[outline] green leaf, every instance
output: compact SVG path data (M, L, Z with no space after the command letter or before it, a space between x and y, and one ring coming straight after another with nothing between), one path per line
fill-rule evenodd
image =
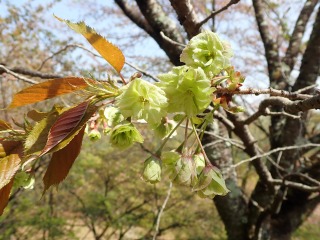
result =
M58 151L54 152L50 161L49 165L43 178L44 186L44 193L50 186L58 184L65 179L69 172L75 160L78 156L81 150L82 140L84 135L84 131L85 127L83 127L80 131L70 142L66 147Z
M67 78L56 79L44 82L30 86L15 94L11 103L8 108L13 108L22 106L42 101L48 99L80 90L84 89L88 86L87 82L93 80L88 79L84 79L80 77L65 77Z
M74 23L70 21L62 19L56 16L55 16L59 21L64 22L73 30L78 33L82 34L87 40L99 53L119 74L121 70L122 69L125 62L125 58L121 50L117 47L108 41L94 30L94 29L86 25L83 21L76 23Z

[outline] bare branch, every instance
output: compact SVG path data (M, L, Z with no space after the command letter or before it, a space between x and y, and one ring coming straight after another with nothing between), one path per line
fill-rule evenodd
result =
M293 90L296 90L315 84L320 72L320 16L320 7L318 7L318 11L316 19L314 23L313 29L305 52L303 56L302 63L300 69L300 73L293 87Z
M289 181L288 180L274 179L273 181L272 179L272 184L277 185L279 185L293 188L308 192L316 192L320 191L320 185L318 186L311 186L301 183Z
M3 71L17 78L18 79L28 83L35 84L39 83L38 82L34 80L27 78L18 74L2 65L0 65L0 69L5 70ZM0 71L0 74L4 73L3 72L1 73Z
M175 41L166 36L163 32L162 30L160 33L160 34L162 38L166 40L166 41L171 43L173 45L179 46L184 48L185 46L186 48L186 45Z
M126 60L125 64L126 64L132 68L140 72L146 76L150 77L151 78L156 82L159 82L159 79L154 76L150 73L149 73L146 71L130 63L129 64Z
M245 151L249 156L254 157L259 155L259 148L254 137L252 135L248 127L248 126L243 124L243 121L239 115L228 113L228 117L233 123L235 127L233 130L236 135L241 139L243 143L246 148ZM271 182L273 178L270 172L267 167L263 162L261 158L256 158L256 161L253 162L253 166L255 167L256 171L259 176L261 180L267 187L270 192L273 193L275 192L275 189Z
M115 0L115 2L121 9L126 16L133 22L138 26L149 34L151 35L154 33L152 28L143 16L139 11L140 10L132 8L132 6L128 4L126 0Z
M260 35L264 46L266 58L268 66L268 71L271 83L273 83L273 87L277 85L281 79L282 75L278 74L281 70L279 59L278 45L274 40L273 36L270 34L271 32L268 26L267 21L265 17L264 10L266 9L264 5L263 0L255 0L253 1L253 5L255 12L256 20L259 30Z
M286 151L294 149L306 148L313 147L320 147L320 144L309 143L307 144L296 146L291 146L281 147L273 149L272 150L262 154L259 154L255 156L249 158L241 161L237 163L230 166L230 168L236 168L241 165L245 163L251 162L255 160L262 159L260 158L266 157L272 154L277 152Z
M172 6L176 12L178 16L178 19L180 23L184 28L187 33L189 39L201 32L200 30L201 24L200 27L197 23L197 16L191 3L190 0L170 0Z
M241 1L239 0L230 0L230 2L226 5L220 9L212 12L209 16L204 19L197 24L198 28L199 28L204 24L210 20L210 19L214 17L218 14L226 10L231 6L238 3L239 2Z
M153 236L153 240L155 240L159 232L159 229L161 217L163 212L170 197L172 188L172 182L170 182L166 198L165 199L158 214L155 228L155 232Z
M62 78L63 76L55 74L51 74L45 73L38 71L28 69L19 67L9 68L5 67L4 65L0 65L0 74L4 73L5 72L9 73L8 70L16 74L20 74L34 77L38 77L44 79ZM19 80L24 78L20 76ZM34 81L35 80L30 80L32 81ZM28 81L30 81L29 80L25 80ZM26 77L25 79L27 79ZM31 81L30 83L32 83Z
M182 50L182 48L176 45L172 45L172 43L165 40L160 34L161 30L167 38L168 37L175 42L184 42L184 39L181 34L177 27L175 22L165 13L162 7L157 0L136 0L141 12L144 16L153 30L153 33L149 35L151 35L159 45L166 53L170 59L171 62L176 65L181 65L180 59L180 55Z
M255 89L251 88L234 90L230 90L226 88L217 88L217 89L215 93L223 94L227 94L246 95L250 95L252 94L257 95L268 94L271 96L279 96L290 99L307 99L311 97L312 97L312 95L306 94L302 94L295 92L291 92L283 90L279 90L271 88L265 89Z
M300 51L300 47L302 42L302 39L304 35L308 21L315 7L318 2L318 0L307 0L304 5L297 20L292 34L290 38L289 45L284 58L284 63L289 66L290 71L292 70L296 62L297 57Z

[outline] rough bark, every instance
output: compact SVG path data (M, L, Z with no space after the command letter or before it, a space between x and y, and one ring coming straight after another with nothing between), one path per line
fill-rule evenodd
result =
M227 187L232 191L227 195L222 197L218 196L214 197L214 202L221 218L225 226L227 234L229 240L244 240L248 239L247 229L248 215L247 203L244 197L244 194L241 189L237 182L237 175L234 168L230 170L230 166L233 163L230 148L231 146L226 143L220 143L215 145L211 145L205 149L207 155L214 165L218 166L222 171L226 180ZM207 130L214 132L217 134L224 135L224 137L228 137L228 133L226 132L225 127L220 124L211 124ZM205 134L203 141L204 145L211 142L218 140L212 135Z

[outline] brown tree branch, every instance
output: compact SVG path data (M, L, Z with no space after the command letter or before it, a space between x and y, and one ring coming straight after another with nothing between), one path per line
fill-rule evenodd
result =
M2 74L5 72L6 72L14 76L14 75L12 74L20 74L29 76L34 77L38 77L44 79L62 78L63 76L56 74L51 74L45 73L38 71L28 69L19 67L9 68L6 67L2 65L0 65L0 74ZM21 76L17 77L17 76L14 77L16 77L22 80L25 79L24 81L34 84L37 83L36 81L25 78Z
M189 39L190 39L194 36L200 33L200 28L202 27L197 24L197 16L191 3L190 0L170 0L171 4L178 16L178 19L180 23L184 28L187 33Z
M168 16L164 11L160 4L155 0L136 0L141 12L144 16L153 30L153 34L150 34L164 51L165 51L169 58L171 62L175 65L181 65L180 59L180 55L183 48L175 45L163 38L160 33L163 32L165 36L171 39L175 42L183 43L184 39L178 29L174 21L168 17Z
M279 90L271 88L265 89L256 89L250 88L244 89L230 90L226 88L217 88L215 92L215 93L222 94L248 95L254 94L255 95L268 94L271 96L279 96L290 99L307 99L313 96L313 95L306 94L302 94L297 92L291 92L283 90Z
M11 70L0 64L0 74L7 73L17 78L18 79L28 83L35 84L39 82L33 80L20 75Z
M238 3L239 2L241 1L239 0L230 0L229 3L220 9L212 12L211 14L197 24L198 29L199 28L204 24L210 20L210 19L214 17L218 14L226 10L231 6Z
M318 7L318 10L316 19L314 23L312 32L305 52L303 56L302 63L300 69L300 73L293 87L294 91L305 87L308 86L315 84L316 80L320 73L320 17L320 7Z
M154 33L152 28L140 12L139 9L135 9L125 0L114 0L116 4L120 7L123 12L129 19L146 32L150 35L153 35Z
M315 7L318 2L318 0L307 0L304 5L301 11L297 20L292 34L290 38L289 45L287 49L286 54L283 61L289 68L289 73L292 70L296 62L297 57L301 49L300 49L302 41L303 36L305 32L308 21Z
M292 101L286 98L280 97L272 97L265 99L260 103L258 111L250 116L242 122L246 125L251 123L261 116L266 115L276 115L269 112L268 111L268 107L271 106L277 106L283 108L283 112L279 112L279 114L284 115L288 117L295 118L300 118L299 116L295 115L290 115L292 114L296 114L300 112L305 112L312 109L319 109L320 107L320 95L319 95L306 99L298 101ZM284 113L289 113L287 114Z
M270 34L271 32L268 26L267 20L265 17L264 12L265 6L263 0L254 0L253 5L255 13L256 20L261 38L264 46L265 52L268 68L269 77L273 87L277 86L282 77L281 72L281 68L279 60L278 44L275 42L273 36Z

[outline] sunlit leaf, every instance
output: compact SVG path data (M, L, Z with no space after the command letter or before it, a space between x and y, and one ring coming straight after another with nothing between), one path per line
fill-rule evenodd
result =
M48 114L47 112L39 112L38 110L32 109L34 110L29 111L27 114L28 117L34 121L38 122L45 118Z
M77 23L73 23L67 20L62 19L56 16L55 16L57 19L61 21L66 23L69 27L78 33L82 34L87 40L99 53L119 74L121 70L122 69L125 62L125 58L123 54L120 49L108 41L94 30L94 29L88 26L82 21Z
M88 106L89 102L83 102L77 106L70 109L62 113L56 121L52 126L49 132L46 145L42 151L41 155L45 154L67 137L78 125L85 113Z
M43 178L44 186L44 193L51 185L57 185L65 179L69 172L75 160L80 152L83 137L85 128L83 127L80 131L70 142L66 147L60 150L53 153L51 160L45 174Z
M9 199L11 189L13 185L13 178L11 181L2 188L0 190L0 217L3 213L3 211L6 206L7 206Z
M78 77L65 77L67 78L55 79L37 84L31 86L26 88L19 92L14 95L13 100L9 106L9 108L13 108L22 106L42 101L48 99L80 90L85 88L88 86L86 81L82 78Z
M10 154L10 155L0 159L0 189L7 185L14 176L16 172L19 168L21 163L21 160L18 154Z
M54 107L47 115L47 117L43 118L40 122L36 123L32 130L31 131L26 138L24 145L24 147L26 155L39 155L44 148L46 144L49 132L51 127L57 119L59 116L61 109Z

